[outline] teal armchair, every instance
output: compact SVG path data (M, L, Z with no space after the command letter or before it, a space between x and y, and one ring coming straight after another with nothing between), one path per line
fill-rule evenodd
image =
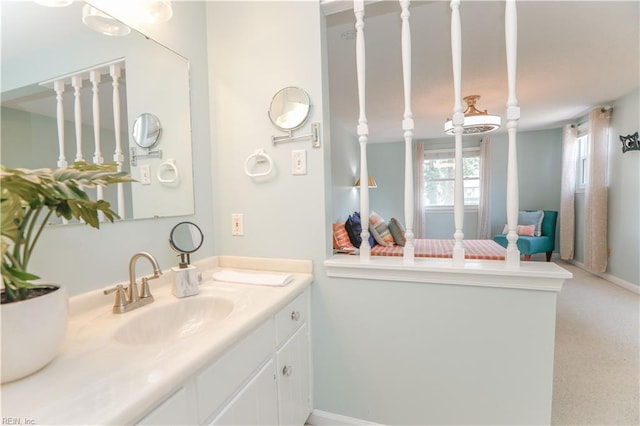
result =
M518 236L517 245L518 249L526 261L530 260L532 254L541 253L546 253L546 259L548 263L551 259L551 255L555 248L555 236L558 211L544 210L544 215L541 226L541 236ZM508 243L506 235L500 234L493 237L494 241L506 248Z

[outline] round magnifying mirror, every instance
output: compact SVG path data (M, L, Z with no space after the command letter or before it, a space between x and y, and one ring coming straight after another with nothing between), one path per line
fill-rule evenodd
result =
M310 100L308 95L303 89L296 87L286 87L277 92L274 96L271 102L269 112L269 117L273 124L279 129L285 131L291 131L302 126L308 117L310 112Z
M180 222L171 229L169 242L172 248L181 254L181 258L180 267L186 267L190 262L189 255L199 249L203 242L203 234L200 228L195 224L191 222Z
M143 113L136 118L133 125L133 139L137 145L143 148L149 149L155 145L160 137L161 129L160 121L154 114L148 113Z

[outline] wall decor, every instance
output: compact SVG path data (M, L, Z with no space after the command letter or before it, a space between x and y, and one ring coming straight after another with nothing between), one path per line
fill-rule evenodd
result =
M634 134L625 136L620 135L619 137L622 144L622 152L625 153L631 150L636 150L640 151L639 133L635 132Z

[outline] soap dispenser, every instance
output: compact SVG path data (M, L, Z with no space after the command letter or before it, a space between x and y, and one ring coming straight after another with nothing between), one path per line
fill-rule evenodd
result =
M199 276L198 269L194 266L190 264L190 255L201 247L203 240L203 234L198 226L190 222L182 222L173 227L171 232L169 241L172 248L179 253L180 260L178 266L172 268L174 279L172 291L175 297L180 298L195 295L199 293Z
M178 267L173 267L172 270L175 274L175 278L172 289L174 296L180 298L195 295L199 293L198 280L198 269L194 266L185 261L185 255L188 259L188 254L182 253L179 255L181 258Z

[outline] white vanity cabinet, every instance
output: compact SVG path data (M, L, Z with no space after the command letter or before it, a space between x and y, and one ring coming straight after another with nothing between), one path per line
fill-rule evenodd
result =
M303 425L312 410L311 385L310 341L308 320L309 316L309 288L257 327L246 337L200 371L181 388L142 419L139 424L182 424L235 425Z

